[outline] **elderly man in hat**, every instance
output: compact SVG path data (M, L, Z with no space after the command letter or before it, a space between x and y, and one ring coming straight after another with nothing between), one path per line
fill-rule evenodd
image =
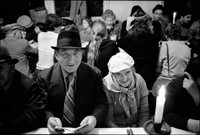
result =
M50 133L56 133L56 128L67 127L73 127L84 126L84 128L80 129L78 133L86 133L92 130L96 126L102 126L103 120L106 114L108 108L106 96L103 87L101 75L100 70L94 67L92 67L82 62L82 54L84 49L86 49L81 47L80 36L78 32L73 30L63 31L59 34L57 42L57 46L51 46L55 51L55 56L58 62L48 69L43 70L39 73L38 78L40 88L47 90L48 96L48 103L46 107L46 114L47 126Z
M14 67L18 60L16 59L11 58L11 57L6 47L0 46L0 100L0 104L1 108L0 115L0 130L2 134L13 133L13 134L27 132L31 130L33 130L43 125L45 121L45 114L44 109L46 101L47 94L44 90L40 89L36 83L28 77L17 71Z
M15 58L19 60L19 61L15 66L16 69L22 73L30 77L31 77L30 69L29 64L29 57L34 54L37 55L38 51L39 50L30 46L27 40L23 39L24 35L24 31L25 31L24 27L21 26L15 23L12 24L9 24L5 25L2 29L5 34L5 39L2 39L1 41L1 45L6 47L10 53L12 58Z

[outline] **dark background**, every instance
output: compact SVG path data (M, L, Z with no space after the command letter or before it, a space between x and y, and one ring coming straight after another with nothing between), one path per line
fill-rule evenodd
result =
M22 15L25 14L25 15L29 15L29 9L33 9L39 6L44 6L44 0L0 0L0 17L4 18L6 24L16 22L17 18ZM199 18L200 14L200 9L199 4L200 6L200 0L164 0L164 6L166 11L165 14L169 14L169 15L174 11L178 11L185 6L187 6L191 8L193 12L193 14L192 21L193 21ZM88 16L101 16L103 11L102 4L103 6L103 0L94 1L90 0L87 0L88 12L89 13ZM57 1L57 5L59 5L62 7L59 8L65 8L66 10L67 11L62 14L69 14L69 12L67 10L71 9L67 6L66 7L62 6L62 0L54 0ZM57 11L60 15L58 7L56 8ZM70 1L68 0L63 0L65 1Z

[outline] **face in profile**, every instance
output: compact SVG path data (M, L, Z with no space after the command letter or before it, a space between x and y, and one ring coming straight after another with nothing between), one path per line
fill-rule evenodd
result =
M182 16L182 20L184 24L188 24L190 21L192 17L192 15L187 15L183 17Z
M88 22L85 20L83 20L82 23L84 29L86 29L90 27Z
M80 49L58 49L56 53L56 57L58 61L62 68L63 69L67 72L70 73L74 72L75 71L76 71L80 64L82 59L82 50Z
M36 26L34 29L35 33L38 34L40 33L40 28Z
M114 76L118 84L122 87L127 88L131 85L132 81L136 81L134 80L133 71L130 67L129 69L125 69L117 73L113 73Z

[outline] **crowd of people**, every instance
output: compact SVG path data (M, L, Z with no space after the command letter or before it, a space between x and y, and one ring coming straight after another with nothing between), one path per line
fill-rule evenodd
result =
M18 18L15 23L9 24L3 24L3 18L1 18L0 64L0 104L2 107L0 118L0 128L3 133L24 133L42 127L47 127L51 134L59 133L55 130L64 127L75 127L84 126L77 133L87 133L96 127L142 127L146 121L153 119L155 111L155 95L151 94L154 83L159 76L169 76L173 79L166 87L166 102L164 108L163 120L171 126L193 132L200 132L200 43L199 39L200 23L199 19L191 23L192 13L189 8L185 8L180 13L180 18L177 18L175 23L163 17L164 9L163 5L156 5L152 10L153 16L148 15L139 5L133 5L129 18L122 22L111 9L107 9L102 15L102 19L98 19L94 20L90 17L85 16L82 20L82 28L78 27L74 21L70 19L62 18L57 15L52 13L46 15L43 22L34 22L30 16L23 15Z

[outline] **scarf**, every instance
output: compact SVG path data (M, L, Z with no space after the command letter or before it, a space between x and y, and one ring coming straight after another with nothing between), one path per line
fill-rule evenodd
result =
M136 82L132 81L131 86L130 84L129 88L125 88L120 86L119 85L116 80L112 73L110 73L103 79L104 84L108 89L109 90L116 93L119 93L119 103L124 110L126 114L127 117L130 118L136 114L138 112L137 109L135 94L134 94L136 90ZM134 78L136 79L135 75Z

